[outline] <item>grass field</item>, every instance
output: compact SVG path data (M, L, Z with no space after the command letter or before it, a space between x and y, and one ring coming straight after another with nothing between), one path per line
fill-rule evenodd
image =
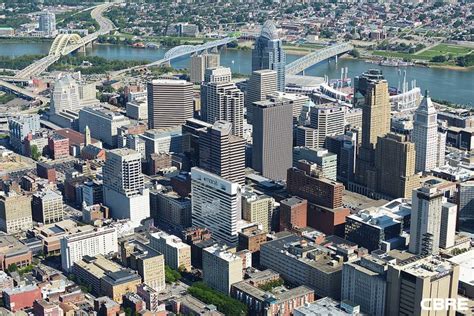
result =
M456 57L468 54L472 51L470 48L460 46L445 44L438 44L438 45L417 55L413 55L417 57L416 58L421 56L429 59L435 56L444 55L452 55Z
M429 61L432 57L436 56L445 55L450 55L454 56L454 58L468 54L473 51L469 48L460 46L445 44L439 44L417 55L415 54L406 53L389 51L374 51L373 54L379 56L387 57L400 58L411 60L416 59Z

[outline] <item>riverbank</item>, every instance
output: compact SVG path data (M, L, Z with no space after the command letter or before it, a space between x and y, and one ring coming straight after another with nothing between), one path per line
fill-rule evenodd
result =
M459 71L467 72L474 71L474 66L464 67L456 65L445 63L446 64L441 64L426 61L428 62L424 63L416 63L416 62L411 66L401 66L404 67L409 67L430 68L441 69ZM365 56L355 57L351 55L346 54L342 56L339 58L346 59L359 60L367 62L371 62L380 60L380 58L376 58L379 56ZM374 63L374 65L379 65L375 63Z

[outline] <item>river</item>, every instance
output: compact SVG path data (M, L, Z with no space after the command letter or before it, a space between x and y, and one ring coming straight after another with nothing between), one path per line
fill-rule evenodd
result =
M456 103L469 105L474 107L474 69L466 70L456 70L436 68L414 67L406 67L401 70L406 69L407 81L416 80L417 85L423 90L428 89L433 98L446 100ZM305 75L322 76L326 75L332 79L340 77L341 68L348 67L348 74L351 78L371 68L380 68L392 87L397 87L401 79L398 68L373 65L362 60L346 59L339 59L338 63L325 61L306 70ZM86 54L103 57L109 59L154 61L162 58L167 49L148 49L117 45L95 45L86 49ZM0 56L18 56L26 54L47 54L50 46L49 42L0 41ZM222 50L221 55L221 64L232 68L233 72L247 74L251 73L251 50ZM188 68L189 58L183 58L171 63L175 68ZM287 63L295 60L302 56L288 54Z

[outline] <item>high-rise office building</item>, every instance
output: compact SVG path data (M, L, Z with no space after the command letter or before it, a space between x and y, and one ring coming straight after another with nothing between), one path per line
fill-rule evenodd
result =
M205 119L208 123L212 124L219 120L224 120L232 124L232 133L237 136L242 137L243 135L244 111L244 93L236 87L234 83L226 82L228 83L204 83L202 93L206 93L206 96L201 99L207 103L202 105L207 116Z
M415 173L415 144L409 141L407 135L388 133L387 135L378 138L375 156L375 164L377 176L377 184L378 192L393 198L400 198L398 197L409 198L413 190L419 186L419 175Z
M267 99L277 99L287 101L292 104L293 112L293 123L296 125L301 114L303 107L308 104L310 100L307 95L292 93L287 93L279 91L275 91L271 93L267 93ZM260 100L255 100L258 101Z
M204 81L201 85L201 93L200 97L201 105L200 117L202 121L208 121L208 103L207 99L208 95L208 88L211 83L220 84L230 83L232 76L231 69L227 67L218 66L214 67L205 69L204 77Z
M245 139L232 135L232 124L225 121L216 121L213 126L202 130L199 134L199 166L200 168L214 173L227 180L238 183L243 185L245 181Z
M427 92L426 91L425 96L420 105L415 112L413 127L413 142L415 143L416 155L416 171L419 172L428 171L438 166L438 155L440 154L444 155L444 147L439 147L440 141L444 141L444 133L438 133L437 112ZM438 152L439 149L443 150L442 154ZM444 158L442 162L444 163Z
M277 91L277 72L273 70L268 69L264 69L260 70L253 71L248 82L247 87L247 92L245 98L245 104L247 111L247 121L252 124L252 103L265 100L267 96Z
M423 300L428 300L433 307L434 299L439 299L443 302L447 302L447 299L456 299L458 295L459 272L460 268L459 265L451 263L444 259L433 256L421 257L423 258L415 257L399 262L396 264L389 264L387 272L387 292L386 309L384 315L390 316L403 315L418 315L422 316L439 315L453 316L456 315L455 307L450 306L445 309L435 311L431 309L423 309Z
M139 226L141 221L149 217L150 213L149 190L144 187L144 178L141 169L141 154L133 150L126 148L120 148L107 152L107 158L103 169L104 185L104 204L110 208L112 217L119 219L131 219L133 226Z
M340 135L344 134L345 128L345 110L343 106L331 103L311 107L310 112L310 127L317 130L317 138L315 142L316 147L324 147L325 145L326 136Z
M207 83L226 83L231 81L232 77L231 69L229 67L217 66L215 67L209 67L205 69L204 76L204 81Z
M186 120L193 117L193 84L184 80L179 80L157 79L158 80L153 80L147 84L148 102L148 125L150 129L164 128L184 124Z
M45 11L46 12L42 12L39 16L39 31L44 33L44 35L48 37L53 36L55 36L57 32L56 29L56 18L54 13Z
M252 71L264 69L269 69L277 71L277 90L284 92L285 90L285 73L286 57L281 40L279 37L276 27L272 21L266 21L263 26L260 35L256 40L254 49L252 51Z
M9 137L10 145L15 148L18 152L22 152L23 141L28 134L34 134L40 130L40 116L37 114L30 115L23 115L16 117L9 117L8 120Z
M220 240L233 245L237 244L238 236L237 224L241 217L241 188L239 184L224 179L212 173L206 171L199 168L194 167L191 169L192 211L192 225L198 227L207 227L212 233L214 237Z
M359 107L364 105L366 96L368 90L369 82L374 81L383 80L384 78L381 70L377 69L370 69L366 72L365 72L358 76L355 76L354 81L354 96L353 100L355 107Z
M341 181L344 185L349 186L349 182L353 182L355 169L357 146L357 134L351 131L347 131L344 135L330 136L326 140L326 147L329 151L337 156L337 180Z
M378 137L381 137L390 132L390 113L391 109L389 101L388 82L385 80L367 80L367 89L363 106L362 135L362 142L356 162L355 182L363 187L367 187L369 191L376 191L375 153L375 148L377 143Z
M220 54L213 54L203 53L205 54L196 55L192 56L190 62L190 80L191 82L200 84L204 79L205 70L208 68L217 67L220 65Z
M437 254L439 251L440 235L442 216L443 196L443 192L437 188L437 184L431 184L429 179L423 186L417 189L413 190L411 218L409 252L416 254Z
M259 172L265 177L277 180L286 180L286 170L292 166L293 126L292 105L288 102L283 102L272 100L266 100L253 103L253 138L252 161L252 167Z

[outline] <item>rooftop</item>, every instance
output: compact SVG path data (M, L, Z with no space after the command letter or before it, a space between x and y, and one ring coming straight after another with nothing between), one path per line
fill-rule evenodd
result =
M472 286L474 286L474 249L469 251L468 251L461 254L453 257L448 260L452 263L458 264L460 267L459 280Z
M215 245L209 247L204 249L204 251L208 252L226 261L231 262L237 260L241 260L241 258L234 253L230 252L226 247L215 244Z

